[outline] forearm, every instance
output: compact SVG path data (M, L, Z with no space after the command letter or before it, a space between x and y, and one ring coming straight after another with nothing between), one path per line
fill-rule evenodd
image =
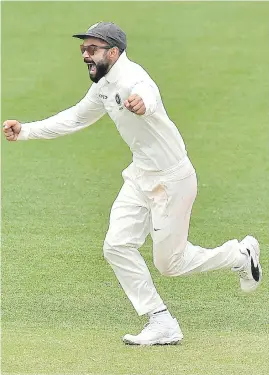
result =
M133 94L139 95L142 99L145 106L146 110L145 116L152 115L155 111L157 107L159 95L159 92L157 87L153 82L151 83L146 81L142 81L135 84L131 91L131 95L135 95Z
M94 123L98 120L105 114L105 110L103 104L99 99L96 93L96 85L92 85L85 97L78 103L74 106L44 120L27 123L23 123L17 140L40 139L51 139L76 132Z
M68 109L44 120L27 123L22 124L22 128L17 140L43 139L51 139L73 133L82 129L90 125L98 120L104 114L101 113L92 117L92 121L87 117L80 116L76 113L75 106Z

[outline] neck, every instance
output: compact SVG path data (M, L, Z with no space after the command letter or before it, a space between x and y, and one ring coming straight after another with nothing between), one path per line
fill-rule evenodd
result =
M118 60L119 59L119 55L116 60L114 62L113 61L109 67L108 72L110 71L110 70Z

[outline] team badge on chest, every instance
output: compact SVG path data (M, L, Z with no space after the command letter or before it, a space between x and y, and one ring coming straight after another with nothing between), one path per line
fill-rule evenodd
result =
M119 110L122 110L123 109L122 102L120 95L117 93L115 96L115 100L116 102L119 106Z
M118 93L115 95L116 104L117 103L119 105L121 105L121 99Z

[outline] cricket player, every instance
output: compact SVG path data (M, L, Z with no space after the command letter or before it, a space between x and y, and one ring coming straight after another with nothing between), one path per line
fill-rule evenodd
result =
M90 27L85 33L72 35L81 40L80 50L93 84L83 99L72 107L44 120L21 124L15 120L4 121L3 130L7 141L19 141L35 139L51 139L78 131L94 123L107 113L115 124L124 141L128 144L133 156L133 162L122 172L124 183L111 209L109 228L104 241L103 249L105 258L112 267L119 282L139 315L147 314L150 320L138 335L125 334L123 341L127 344L145 345L164 344L178 344L184 337L176 318L171 315L165 303L156 290L145 262L139 251L149 233L153 241L153 259L156 267L163 276L179 276L199 272L228 268L238 273L242 290L246 292L255 291L261 280L262 272L259 260L260 250L258 241L253 236L247 236L240 242L236 239L230 240L212 250L188 243L188 234L191 211L197 192L197 180L195 170L187 154L183 140L177 128L167 115L157 86L145 70L139 65L129 60L126 54L126 34L116 25L109 22L100 22Z

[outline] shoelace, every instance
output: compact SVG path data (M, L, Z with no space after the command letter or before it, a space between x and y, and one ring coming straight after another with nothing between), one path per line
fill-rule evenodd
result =
M148 331L152 331L156 330L156 328L160 323L160 321L156 320L156 317L154 320L154 317L151 317L149 322L145 324L143 329L141 333L144 332Z

